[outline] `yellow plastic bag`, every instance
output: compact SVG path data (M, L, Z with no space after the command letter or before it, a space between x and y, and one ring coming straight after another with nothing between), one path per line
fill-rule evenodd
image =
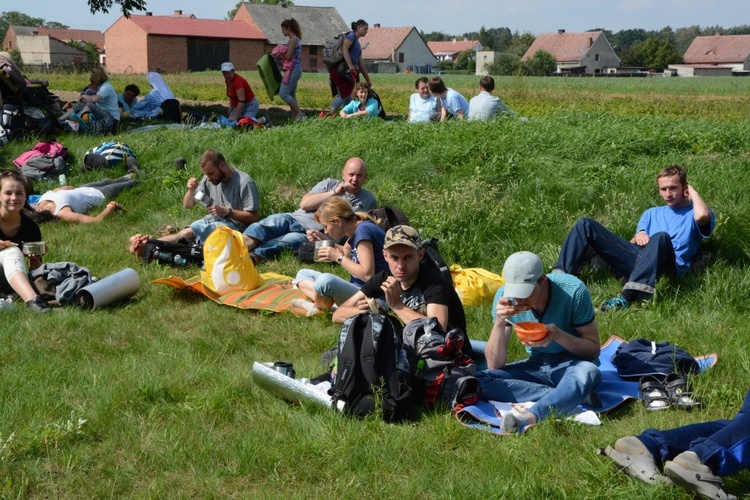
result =
M469 268L463 269L459 265L455 264L450 267L453 283L461 301L464 306L479 306L485 303L490 303L496 292L504 283L504 278L501 276L481 268Z
M201 281L204 286L222 295L230 292L254 290L261 285L262 280L251 258L241 233L222 225L218 227L208 236L203 246L205 272L201 273Z

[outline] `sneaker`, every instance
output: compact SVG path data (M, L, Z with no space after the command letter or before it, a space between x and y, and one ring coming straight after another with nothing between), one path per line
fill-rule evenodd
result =
M264 115L263 118L263 123L262 121L263 126L269 128L273 126L272 122L269 115Z
M719 476L714 475L710 468L703 464L695 453L691 451L687 451L678 455L671 461L667 461L664 466L665 475L670 478L678 485L693 492L698 494L701 498L720 499L735 499L735 496L727 494L723 489L723 479Z
M328 111L326 110L324 110L319 113L318 118L321 119L327 118L329 115Z
M648 449L640 440L633 436L629 436L618 439L613 448L608 446L603 453L620 467L623 472L635 478L648 484L670 483L669 479L661 474L657 466L655 459Z
M628 301L621 296L617 296L607 300L602 304L600 308L602 312L609 312L611 311L628 309L629 305Z
M504 434L515 434L519 432L524 428L535 423L533 414L526 412L519 414L513 412L509 412L502 416L501 425L501 432Z
M25 302L25 307L38 313L47 313L51 311L50 307L43 297L37 295L32 299Z
M295 117L294 120L295 121L302 121L307 119L307 115L303 113L301 113Z
M140 166L138 160L134 157L129 156L126 160L127 168L127 173L132 174L131 178L141 175Z

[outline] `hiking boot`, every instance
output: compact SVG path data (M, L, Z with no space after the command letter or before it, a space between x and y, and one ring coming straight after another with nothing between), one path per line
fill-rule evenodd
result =
M141 174L139 161L134 157L129 157L126 159L127 171L129 174L133 174L131 178L142 175Z
M664 468L665 474L670 478L678 485L693 492L698 494L700 497L710 499L735 499L735 496L727 494L723 489L723 479L719 476L714 475L710 468L703 464L695 453L691 451L687 451L678 455L671 461L666 462Z
M37 295L32 299L25 302L25 307L38 313L49 313L51 310L47 302L41 296Z
M617 296L609 299L602 304L600 308L602 312L607 312L619 310L624 310L629 308L629 303L626 299L621 296Z
M616 464L627 474L648 484L670 483L669 479L660 473L654 458L644 444L634 436L629 436L618 439L613 448L608 446L603 453Z

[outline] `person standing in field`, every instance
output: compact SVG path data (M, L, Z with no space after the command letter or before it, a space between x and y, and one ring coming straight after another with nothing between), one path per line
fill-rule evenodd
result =
M259 103L246 79L237 74L233 65L231 62L223 62L220 68L224 78L226 86L226 93L230 100L229 113L225 125L236 126L237 122L240 118L247 117L252 119L263 125L269 125L270 123L266 117L257 117L259 110Z
M293 120L301 120L307 117L301 110L298 104L296 94L299 81L302 75L301 56L302 43L301 40L302 36L300 27L298 23L294 18L283 20L280 27L283 35L288 37L287 46L287 52L283 55L284 65L284 74L280 88L279 95L290 107L291 114ZM286 68L287 64L291 66L287 72Z
M321 112L319 117L323 118L336 115L337 110L350 102L355 84L360 81L360 74L364 77L368 87L371 87L371 80L362 56L362 49L359 39L367 35L369 27L367 22L361 19L351 24L352 31L344 35L343 48L343 55L344 61L329 68L330 82L332 93L335 97L328 109Z

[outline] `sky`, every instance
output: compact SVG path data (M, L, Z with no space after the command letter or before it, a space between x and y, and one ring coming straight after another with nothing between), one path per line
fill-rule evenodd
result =
M348 0L297 0L294 5L325 6L335 7L347 23L363 18L371 25L377 23L384 27L414 26L422 32L440 31L450 35L461 35L481 28L508 27L511 31L528 32L535 34L555 32L559 29L576 32L599 28L614 31L636 28L656 31L668 25L674 29L696 25L706 27L718 25L727 28L750 23L750 0L466 0L371 0L364 2ZM29 4L4 2L0 11L18 10L30 16L63 23L72 28L105 30L121 16L116 3L109 14L91 14L86 0L32 0ZM236 5L236 0L146 0L148 10L155 15L172 15L176 9L200 18L223 19L228 11Z

